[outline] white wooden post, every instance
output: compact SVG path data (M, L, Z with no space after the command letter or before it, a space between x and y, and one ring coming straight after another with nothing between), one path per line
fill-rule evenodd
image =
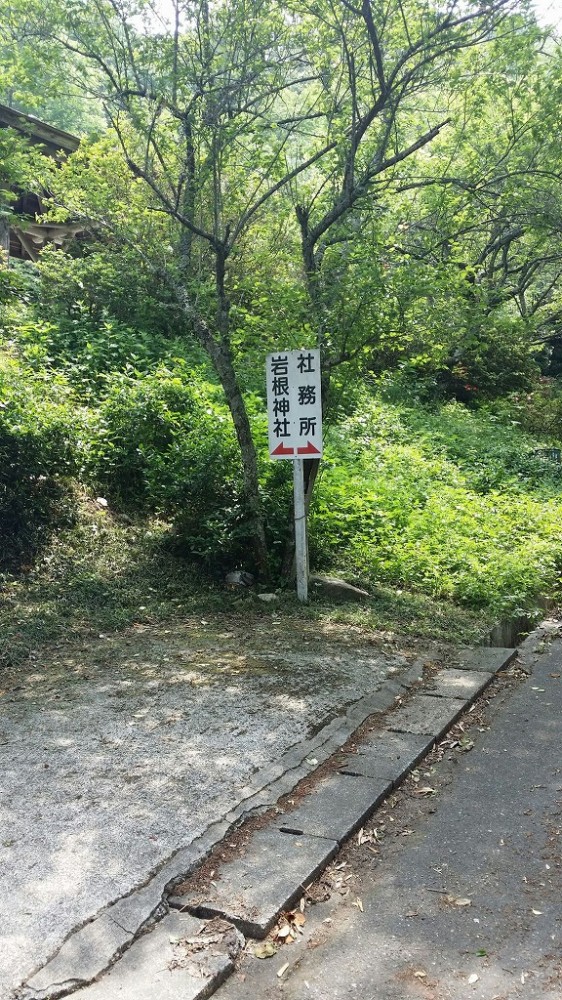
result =
M304 489L304 463L302 459L295 459L293 463L294 497L295 545L297 593L298 599L302 602L308 602L308 578L309 574L308 555L306 511Z
M304 488L304 459L320 459L322 455L322 416L320 351L315 349L280 351L266 357L266 367L269 447L270 458L274 460L291 460L293 465L295 544L297 593L298 599L303 602L308 602L309 563L307 529L307 517Z

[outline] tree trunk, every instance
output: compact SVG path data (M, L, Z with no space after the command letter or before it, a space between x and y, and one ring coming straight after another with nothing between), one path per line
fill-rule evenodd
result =
M260 494L257 455L245 403L241 392L228 345L218 340L213 334L203 319L193 307L184 289L176 288L177 295L192 325L201 345L209 357L222 386L233 422L240 450L243 474L243 500L247 518L253 564L260 576L267 578L269 571L269 564ZM226 299L218 305L219 316L226 308L226 320L228 320L228 303Z
M4 251L7 260L9 256L10 236L10 227L8 219L4 216L0 215L0 251Z
M215 343L216 349L211 357L221 382L234 425L240 449L243 471L243 497L248 516L248 524L251 540L253 560L260 575L266 578L268 574L268 557L260 495L257 456L245 403L240 390L230 355L223 346Z
M183 131L185 143L184 178L184 189L182 203L182 212L186 219L193 223L195 222L196 191L196 166L192 124L187 117L183 125ZM187 226L183 226L180 235L180 257L182 277L186 280L191 277L193 238L193 233Z

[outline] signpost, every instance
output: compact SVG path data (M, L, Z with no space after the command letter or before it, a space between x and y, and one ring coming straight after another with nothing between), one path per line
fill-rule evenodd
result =
M308 552L303 464L304 458L320 458L322 454L322 420L320 350L290 350L268 355L266 361L268 419L269 433L269 453L272 460L284 459L293 461L295 534L297 581L297 594L300 600L306 602L308 598Z

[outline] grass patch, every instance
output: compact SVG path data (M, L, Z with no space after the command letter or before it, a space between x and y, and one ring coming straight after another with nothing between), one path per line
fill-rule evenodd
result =
M159 625L234 617L249 628L274 616L293 631L317 625L319 630L332 624L462 643L478 642L494 623L489 614L471 611L451 602L378 585L366 605L335 605L315 599L307 606L300 605L292 590L282 591L274 605L262 603L253 591L228 590L221 582L203 574L201 568L169 553L170 525L159 521L134 525L89 501L82 501L76 525L59 533L34 569L23 575L4 574L0 579L2 585L0 604L0 667L19 667L31 654L38 657L49 644L70 643L120 631L135 624Z
M169 526L157 521L136 525L114 517L106 510L97 509L94 503L82 502L76 525L59 533L41 559L30 572L24 575L3 574L0 613L3 639L0 648L0 663L16 665L43 643L85 634L112 632L136 623L157 623L194 612L219 600L214 587L191 565L170 555L166 548Z
M479 644L485 640L496 621L491 611L464 608L448 600L431 598L427 595L382 585L378 585L371 590L372 600L359 605L333 605L314 603L299 612L322 623L335 622L342 625L347 624L386 633L440 641L461 645Z

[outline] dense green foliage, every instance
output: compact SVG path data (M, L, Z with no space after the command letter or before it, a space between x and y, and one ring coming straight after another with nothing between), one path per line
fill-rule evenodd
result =
M519 425L536 423L548 397L554 423L560 413L554 383L543 379L532 394L505 396L475 411L458 402L414 403L389 376L368 389L343 392L338 421L329 429L326 458L312 506L311 541L313 560L318 567L338 569L370 588L387 584L503 614L530 609L539 596L556 594L562 569L562 468L550 451L559 440L540 415L546 434L533 435ZM146 360L143 369L126 364L107 371L108 350L100 360L88 340L70 361L65 343L58 357L52 352L61 331L30 324L28 310L24 324L12 327L12 356L5 354L1 376L3 405L0 414L4 489L0 514L4 538L3 565L27 562L48 540L50 531L71 519L74 501L70 480L107 500L111 516L123 514L136 521L156 516L170 528L161 537L173 550L214 570L246 565L247 539L241 496L241 474L232 427L218 387L199 369L169 355L166 363ZM262 397L255 395L253 403L255 435L260 444L260 466L269 542L281 559L290 499L290 469L267 461Z
M384 587L496 615L525 610L558 593L562 566L562 468L556 459L561 437L562 200L559 110L562 82L561 47L517 0L436 5L428 0L358 5L320 0L311 7L271 0L180 0L165 13L149 0L14 1L0 5L0 50L7 55L0 73L0 99L86 135L78 151L58 165L6 129L0 136L0 224L5 231L18 190L40 192L51 223L79 219L87 235L81 242L44 250L38 264L0 267L0 561L5 572L51 556L61 536L79 564L89 516L133 533L157 522L155 548L185 557L215 575L244 566L277 583L290 540L291 468L267 461L263 363L268 350L317 345L323 351L327 451L311 501L311 546L315 565L344 572L382 596ZM80 572L81 588L104 593L104 570ZM68 79L67 101L59 96L61 79Z
M0 561L4 566L18 566L29 561L45 543L53 530L69 521L73 507L70 477L76 472L77 442L77 428L75 403L64 378L53 378L51 373L37 374L0 355L0 534L1 538Z
M487 414L468 411L458 403L429 410L370 401L333 435L332 460L326 464L314 509L314 535L317 557L330 565L338 557L340 565L371 586L381 580L439 597L449 597L471 607L492 607L499 614L529 608L540 594L547 595L557 592L562 566L562 467L548 457L548 450L513 426L506 426Z

